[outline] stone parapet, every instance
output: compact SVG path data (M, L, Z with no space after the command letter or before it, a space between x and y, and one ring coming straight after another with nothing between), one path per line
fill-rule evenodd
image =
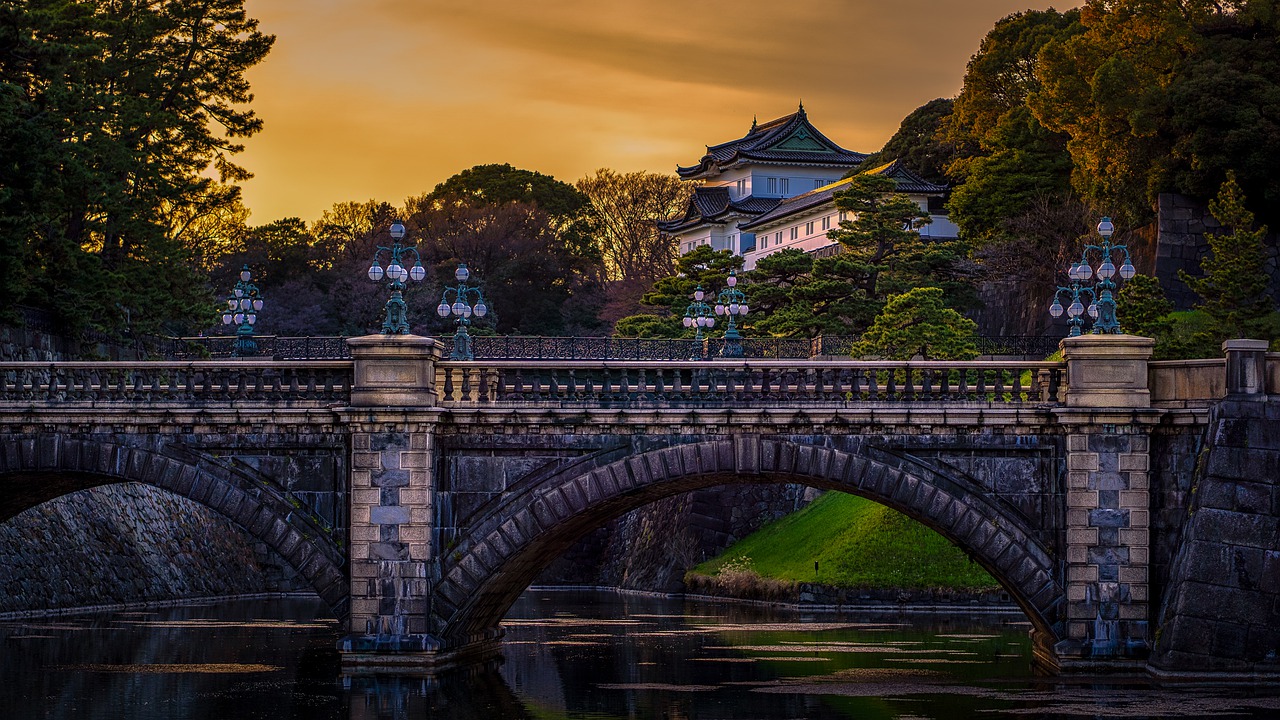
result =
M438 397L435 388L435 362L441 358L440 346L432 338L409 335L372 335L348 339L354 362L354 379L350 404L361 407L404 408L432 407L438 403Z
M1148 385L1148 363L1155 343L1153 339L1136 336L1095 334L1065 338L1060 344L1067 364L1068 386L1066 401L1067 407L1121 408L1151 408L1151 394Z

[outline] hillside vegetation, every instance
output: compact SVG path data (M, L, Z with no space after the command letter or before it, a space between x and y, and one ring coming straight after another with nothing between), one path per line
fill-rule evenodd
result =
M691 573L710 576L751 571L767 581L815 583L840 587L921 589L990 590L999 587L995 580L943 536L889 508L861 497L830 491L805 508L768 525L730 547L724 554L694 568Z

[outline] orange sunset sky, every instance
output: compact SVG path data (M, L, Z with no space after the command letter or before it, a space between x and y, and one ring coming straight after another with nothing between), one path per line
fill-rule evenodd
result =
M337 201L380 199L399 204L465 168L484 163L507 163L573 182L600 167L673 173L676 164L694 164L708 145L743 136L756 115L763 121L793 112L801 99L816 127L849 150L878 151L907 113L932 99L958 93L966 63L997 19L1019 10L1074 7L1081 3L1016 0L631 0L246 0L246 8L277 41L272 53L249 74L256 98L252 106L266 124L239 159L256 176L243 186L253 225L293 215L310 222Z

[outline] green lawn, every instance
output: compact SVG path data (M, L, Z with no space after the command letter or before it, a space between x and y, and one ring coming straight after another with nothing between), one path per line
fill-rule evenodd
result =
M805 508L767 526L730 547L724 554L696 567L692 572L714 576L726 562L746 557L746 565L764 578L847 587L922 589L936 588L973 590L996 589L999 585L978 565L939 534L893 510L866 499L830 491Z

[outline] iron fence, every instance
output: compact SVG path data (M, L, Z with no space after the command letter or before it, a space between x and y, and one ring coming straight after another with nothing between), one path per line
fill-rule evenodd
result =
M722 357L726 342L722 337L701 340L679 339L592 337L487 336L472 335L474 358L496 360L565 360L654 361L709 360ZM749 359L849 359L858 336L820 336L816 338L746 338L741 341L742 357ZM352 356L344 336L289 337L255 336L259 357L280 360L309 360L348 359ZM1042 359L1057 349L1058 339L1038 336L979 336L974 338L981 356ZM171 338L164 356L173 360L231 358L236 340L234 336ZM442 335L434 337L445 348L452 347L453 335Z

